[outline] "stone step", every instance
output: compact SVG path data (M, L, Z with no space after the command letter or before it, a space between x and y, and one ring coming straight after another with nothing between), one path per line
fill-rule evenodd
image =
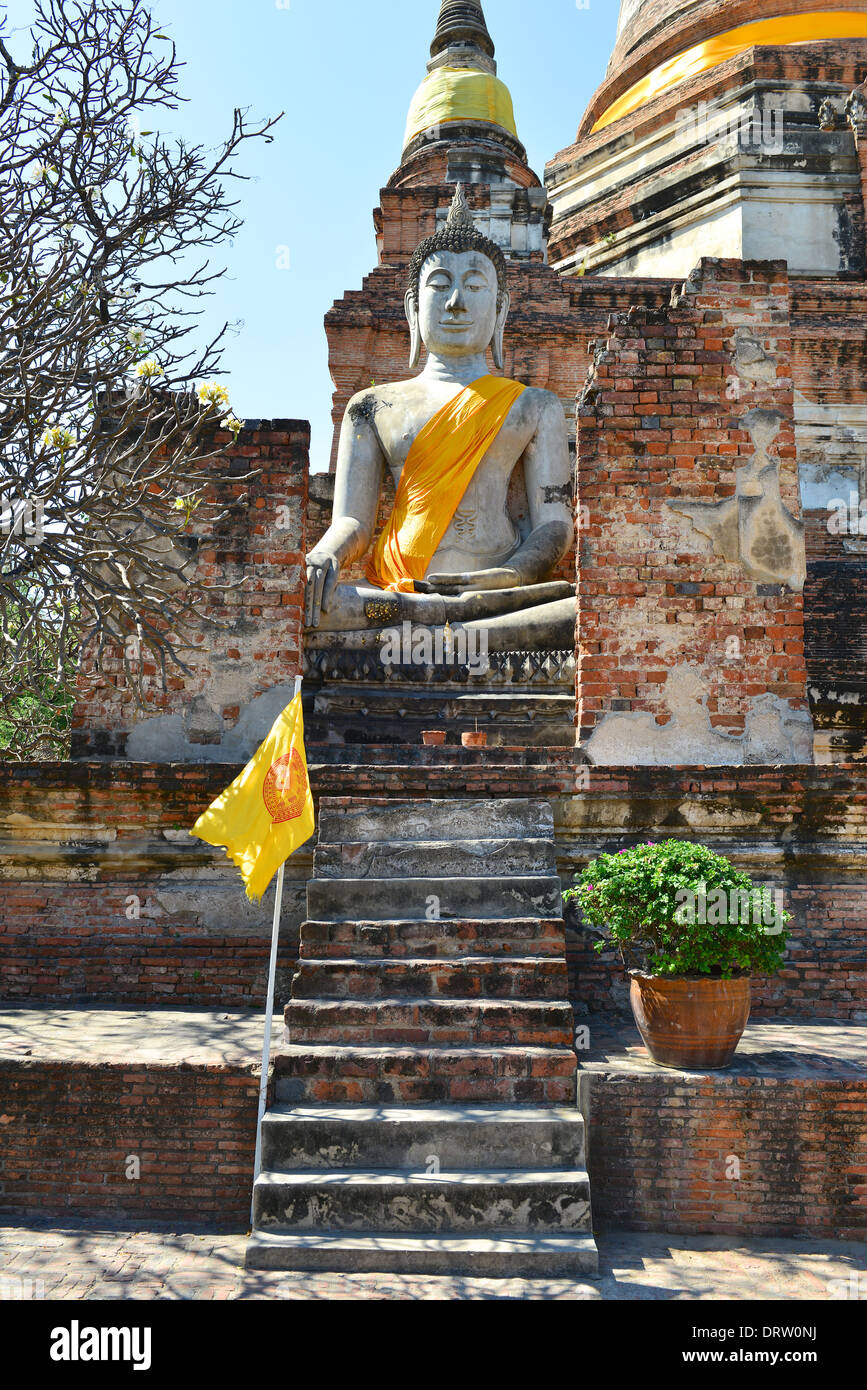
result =
M597 1248L592 1236L583 1234L530 1236L516 1233L498 1237L460 1237L449 1235L396 1235L385 1232L346 1232L305 1234L253 1232L246 1249L246 1268L260 1270L302 1270L332 1272L413 1274L484 1278L571 1279L596 1277L599 1268ZM587 1297L598 1296L591 1288Z
M309 695L305 704L305 731L309 744L420 746L424 730L444 729L448 745L459 746L463 732L485 731L488 747L574 747L574 691L567 688L504 693L486 690L470 691L464 686L431 689L389 685L359 686L349 682L325 686Z
M575 702L573 690L536 692L528 690L517 693L486 689L474 690L462 685L427 687L396 686L389 684L366 685L347 682L325 685L314 691L310 706L310 717L330 718L334 716L389 717L397 719L428 719L433 715L441 715L449 721L459 720L497 723L503 718L528 725L540 714L556 715L567 709L571 720Z
M589 1233L591 1222L588 1174L583 1170L443 1170L435 1174L404 1169L368 1170L354 1169L263 1171L254 1184L253 1205L255 1229L265 1232L276 1227L283 1231L347 1230L426 1233L506 1233L510 1231L538 1234Z
M569 707L556 716L534 718L532 723L499 720L493 725L480 718L450 721L434 716L427 718L385 720L374 716L332 716L327 720L314 716L305 722L305 742L315 752L317 762L322 748L339 749L393 749L396 759L424 746L423 733L432 729L446 729L445 748L458 750L462 747L462 733L482 731L487 733L486 750L573 748L575 739L574 716L574 696L568 702Z
M445 1169L583 1169L585 1165L585 1125L578 1109L536 1109L531 1107L477 1106L393 1107L329 1106L295 1107L278 1103L266 1113L263 1128L263 1167L269 1170L348 1168L357 1165L362 1169L399 1168L426 1170L432 1154Z
M288 1040L293 1043L318 1042L377 1044L454 1044L508 1046L516 1045L569 1047L573 1040L573 1014L569 1002L461 999L421 999L332 1000L295 998L284 1009Z
M549 802L538 800L415 800L379 802L349 798L323 798L320 804L319 840L321 844L372 842L414 842L436 840L469 840L477 838L511 838L515 839L553 837L553 812Z
M472 877L438 877L363 879L345 878L311 879L307 888L307 915L312 919L331 921L350 921L393 917L396 904L407 919L419 920L436 911L440 917L525 918L531 916L553 918L562 911L561 884L556 876L536 875L496 879Z
M363 776L368 770L386 768L394 769L392 785L400 770L410 768L421 769L454 769L456 788L465 784L476 790L474 783L478 776L484 782L491 768L495 766L499 775L514 774L514 788L529 780L550 776L551 767L547 749L529 746L503 747L492 749L469 749L447 741L445 746L436 747L381 745L318 744L309 750L309 766L315 771L321 768L340 769L346 785L352 785L351 778L354 769ZM588 756L579 752L571 745L575 766L592 766ZM350 805L356 798L345 798Z
M403 958L407 957L444 958L469 955L563 956L565 952L565 926L562 919L516 919L482 921L469 919L332 922L308 921L302 925L300 936L300 956L314 958Z
M275 1100L297 1104L464 1104L521 1104L548 1106L575 1106L577 1059L572 1049L513 1047L466 1047L323 1045L307 1044L284 1044L274 1057Z
M440 999L462 999L487 998L564 1001L568 996L568 974L565 960L561 958L464 956L447 960L415 958L397 959L301 959L292 986L292 999L361 999L402 997Z
M263 1121L263 1170L254 1187L254 1235L247 1254L250 1268L411 1270L511 1277L594 1274L597 1269L586 1168L584 1122L577 1108L577 1065L568 990L560 881L556 874L552 809L547 802L390 801L325 798L298 964L285 1017L289 1039L274 1055L274 1103Z
M517 875L553 875L556 871L555 844L549 839L474 839L463 841L428 841L409 844L381 842L373 844L365 842L318 846L314 855L314 873L317 878L414 878L435 875L441 877L501 877Z

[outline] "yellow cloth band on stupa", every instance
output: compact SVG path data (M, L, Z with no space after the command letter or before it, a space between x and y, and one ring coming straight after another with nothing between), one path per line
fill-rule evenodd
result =
M743 25L696 45L659 66L633 86L607 109L593 127L591 133L595 133L633 112L684 80L700 75L756 46L782 46L838 39L867 38L867 12L852 10L836 10L760 20Z
M416 93L410 108L404 143L404 148L418 135L439 125L463 121L483 121L495 124L517 137L511 94L503 82L491 74L474 69L444 67L433 71L424 81Z

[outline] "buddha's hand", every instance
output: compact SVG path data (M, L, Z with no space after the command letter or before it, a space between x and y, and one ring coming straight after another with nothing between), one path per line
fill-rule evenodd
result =
M338 558L328 550L316 548L306 557L306 581L305 614L307 628L318 628L322 612L328 612L330 597L337 583L340 572L340 564Z
M524 582L519 572L512 567L499 567L480 571L457 574L429 574L424 582L415 584L418 591L453 594L471 591L490 591L522 587Z

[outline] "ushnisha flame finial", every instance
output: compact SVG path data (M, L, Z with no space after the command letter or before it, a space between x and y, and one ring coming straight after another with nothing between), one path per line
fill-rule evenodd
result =
M461 227L474 228L475 226L472 214L464 192L463 184L458 182L453 200L447 218L446 225L450 227Z

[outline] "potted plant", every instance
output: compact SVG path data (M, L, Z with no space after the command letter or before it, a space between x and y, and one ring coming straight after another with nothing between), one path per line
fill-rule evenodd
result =
M718 1069L729 1065L748 1021L751 1003L751 975L773 975L782 966L791 914L782 909L781 893L757 884L724 857L703 846L679 840L666 840L601 855L576 877L575 887L563 893L567 909L579 911L582 925L599 937L595 950L616 949L631 978L630 998L636 1023L654 1062L683 1069Z
M478 721L476 718L475 725L475 731L466 731L462 733L462 746L469 749L478 749L487 747L487 731L484 730L480 731L478 727Z
M487 747L487 731L466 731L462 733L462 744L464 748L473 749L482 749Z

